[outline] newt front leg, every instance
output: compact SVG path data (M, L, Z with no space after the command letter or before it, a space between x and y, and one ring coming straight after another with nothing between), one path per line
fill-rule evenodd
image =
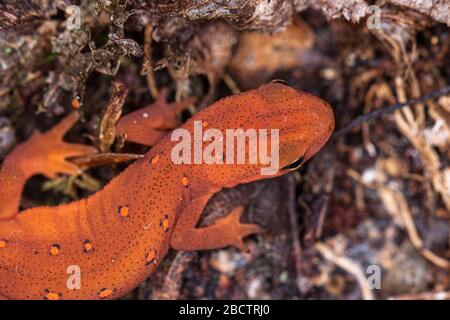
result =
M0 220L13 218L19 211L21 195L26 181L31 177L38 174L42 174L49 178L53 178L59 173L73 175L79 173L80 169L75 165L66 160L66 158L87 154L95 152L95 148L80 144L67 143L62 140L66 133L76 122L79 118L78 114L72 113L61 121L58 125L44 133L35 132L29 140L17 146L5 159L0 170L0 205Z
M241 206L237 207L227 215L215 221L212 225L199 228L196 227L205 206L214 193L194 199L181 213L170 240L171 247L177 250L197 250L216 249L230 246L234 246L243 251L249 251L242 239L249 235L263 233L264 231L260 226L253 224L244 224L240 222L241 217L245 209Z

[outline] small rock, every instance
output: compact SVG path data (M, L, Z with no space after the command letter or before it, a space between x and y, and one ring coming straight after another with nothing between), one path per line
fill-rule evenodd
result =
M0 117L0 158L4 158L8 153L15 143L16 140L14 131L8 118L4 117Z

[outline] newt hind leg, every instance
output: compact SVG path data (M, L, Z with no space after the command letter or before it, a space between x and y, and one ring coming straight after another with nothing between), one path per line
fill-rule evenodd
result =
M87 154L95 152L95 148L86 145L69 143L64 142L63 138L67 131L75 124L79 117L77 113L72 113L51 129L44 133L35 132L30 139L16 147L5 159L0 170L0 205L0 220L13 218L18 213L21 195L26 181L31 177L38 174L43 174L49 178L53 178L59 173L73 175L79 173L80 169L75 165L66 160L66 158Z
M168 92L167 89L163 89L156 101L150 105L130 113L120 118L116 125L116 134L123 137L128 141L148 146L152 146L159 142L163 136L167 133L167 130L175 129L180 123L178 116L179 113L189 107L195 101L192 97L177 103L169 103L166 101Z
M242 206L237 207L227 215L215 221L213 225L199 228L195 228L203 210L211 195L208 195L197 199L191 202L182 213L181 213L171 237L170 243L172 247L177 250L195 250L216 249L231 246L236 247L243 251L249 251L243 240L246 236L254 234L259 234L264 232L263 228L254 224L244 224L240 222L244 209Z

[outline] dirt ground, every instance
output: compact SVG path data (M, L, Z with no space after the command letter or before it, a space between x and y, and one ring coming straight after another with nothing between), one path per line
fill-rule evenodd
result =
M198 100L181 118L187 118L220 98L256 87L278 78L293 87L319 96L333 106L338 130L346 127L359 116L447 88L447 93L375 119L333 138L321 152L298 171L284 177L241 186L221 192L210 201L203 215L204 225L240 204L247 207L245 219L265 226L267 233L246 239L252 252L244 253L232 248L202 252L170 252L155 273L124 299L450 299L450 99L450 1L366 0L337 1L279 0L188 1L104 0L75 1L29 0L19 1L0 1L0 159L35 130L46 130L73 109L80 111L83 121L67 136L67 140L92 144L105 154L104 163L131 159L118 154L138 155L147 151L142 146L121 143L114 133L115 117L149 104L167 87L172 102L195 96ZM22 204L23 208L67 202L95 192L127 166L128 162L91 168L75 178L62 176L50 181L38 175L28 182ZM86 167L94 166L88 158Z

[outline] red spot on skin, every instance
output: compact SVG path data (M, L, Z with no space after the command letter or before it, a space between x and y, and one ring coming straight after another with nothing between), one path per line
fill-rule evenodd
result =
M165 214L164 218L161 220L160 225L163 228L164 232L167 232L170 226L170 222L167 214Z
M93 247L91 242L88 240L86 240L83 245L83 250L85 253L89 253L89 252L93 251Z
M146 256L146 265L150 265L155 263L156 261L156 257L157 253L155 249L154 251L153 248Z
M119 213L120 217L125 218L129 216L129 208L125 206L121 207L119 207Z
M160 157L161 156L158 155L154 156L151 160L151 164L154 165L159 161Z
M99 295L100 298L103 299L108 298L113 292L112 290L104 288L105 289L100 290Z
M51 246L50 251L50 255L55 256L59 255L60 251L60 245L56 244L55 244Z
M60 294L48 291L48 290L45 291L47 292L46 295L43 297L47 300L60 300L61 296Z

